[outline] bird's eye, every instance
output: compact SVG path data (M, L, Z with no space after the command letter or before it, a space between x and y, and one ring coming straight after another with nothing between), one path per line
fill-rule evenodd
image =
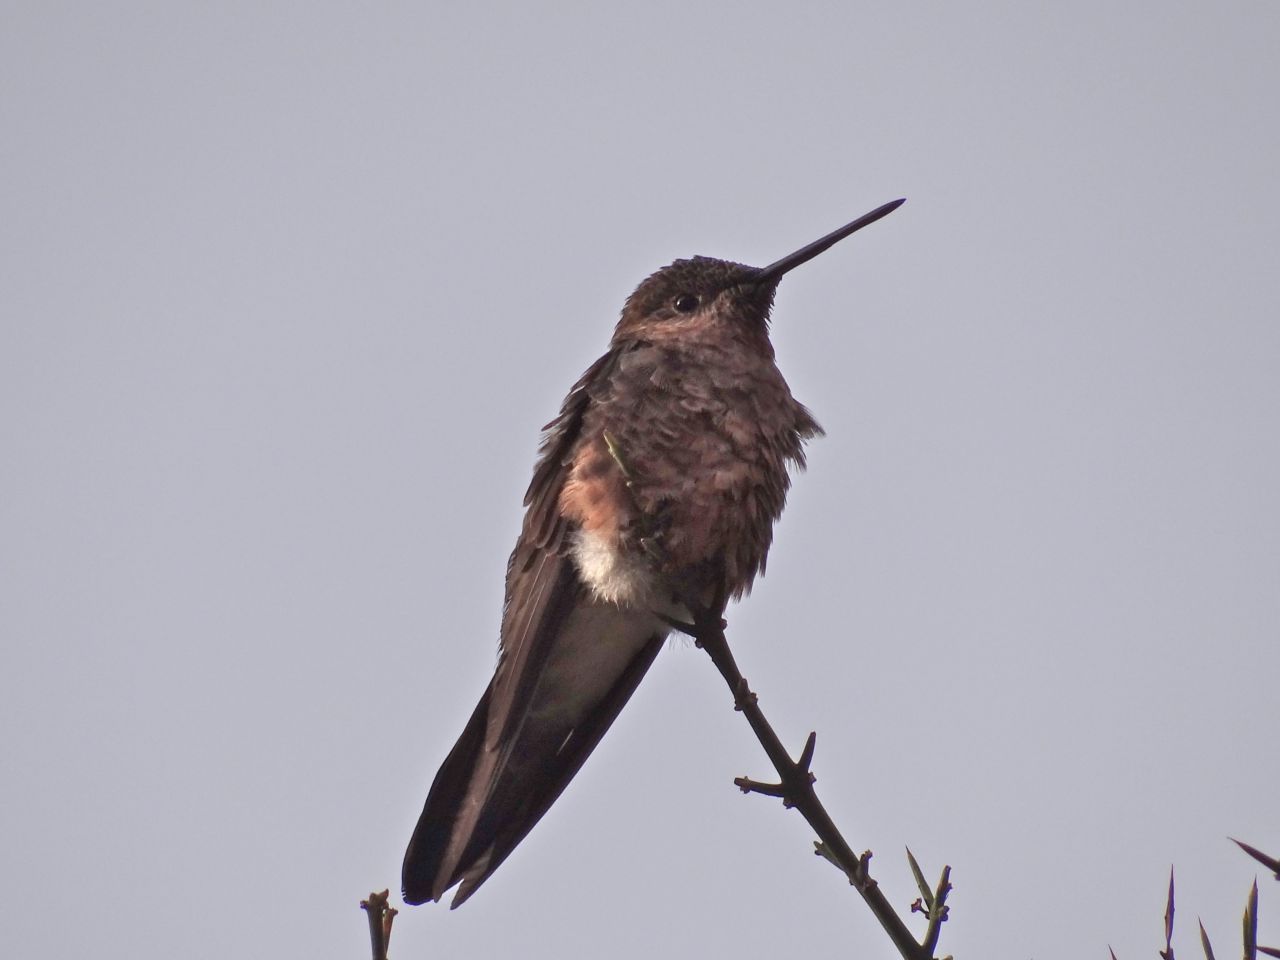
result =
M697 309L699 305L699 299L696 295L690 294L682 294L675 299L674 306L677 311L684 313L690 313Z

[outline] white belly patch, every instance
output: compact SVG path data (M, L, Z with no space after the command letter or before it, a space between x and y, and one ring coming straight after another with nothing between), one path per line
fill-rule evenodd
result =
M591 591L594 599L615 604L627 608L653 609L660 600L657 577L641 556L620 551L604 537L596 533L580 530L575 533L571 549L571 555L582 581Z

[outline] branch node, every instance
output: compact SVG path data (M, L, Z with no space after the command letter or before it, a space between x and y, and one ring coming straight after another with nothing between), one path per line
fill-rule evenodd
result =
M814 853L822 858L845 874L850 885L856 885L855 879L826 844L821 841L814 841Z
M757 695L749 688L747 680L743 677L741 678L734 691L734 710L741 713L747 706L755 705L758 701Z
M873 855L871 850L867 849L858 858L856 871L860 881L860 887L873 888L878 886L877 882L870 876L868 867L869 862Z

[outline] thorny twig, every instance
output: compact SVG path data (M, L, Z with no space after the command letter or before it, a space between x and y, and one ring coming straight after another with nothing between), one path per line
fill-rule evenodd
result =
M698 645L708 653L732 692L736 709L744 714L780 777L777 784L765 784L743 777L734 781L745 793L758 793L781 798L786 806L796 808L819 836L814 852L839 868L862 897L905 960L931 960L937 942L940 926L947 914L946 897L950 890L949 867L945 868L936 890L929 891L926 909L929 925L923 942L918 943L866 869L871 853L856 854L842 836L814 790L815 777L810 771L817 736L811 732L798 760L793 760L759 707L758 699L737 667L724 633L725 624L718 614L701 611L696 614L692 625L670 620L670 626L693 637Z

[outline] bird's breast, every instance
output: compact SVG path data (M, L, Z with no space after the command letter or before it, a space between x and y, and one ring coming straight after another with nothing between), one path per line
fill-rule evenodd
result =
M622 364L606 396L588 410L560 500L562 512L577 528L571 550L580 574L596 597L625 605L647 603L655 587L654 577L703 579L712 568L733 595L743 592L763 565L789 484L788 466L799 459L806 415L771 362L757 357L691 358L667 353Z

